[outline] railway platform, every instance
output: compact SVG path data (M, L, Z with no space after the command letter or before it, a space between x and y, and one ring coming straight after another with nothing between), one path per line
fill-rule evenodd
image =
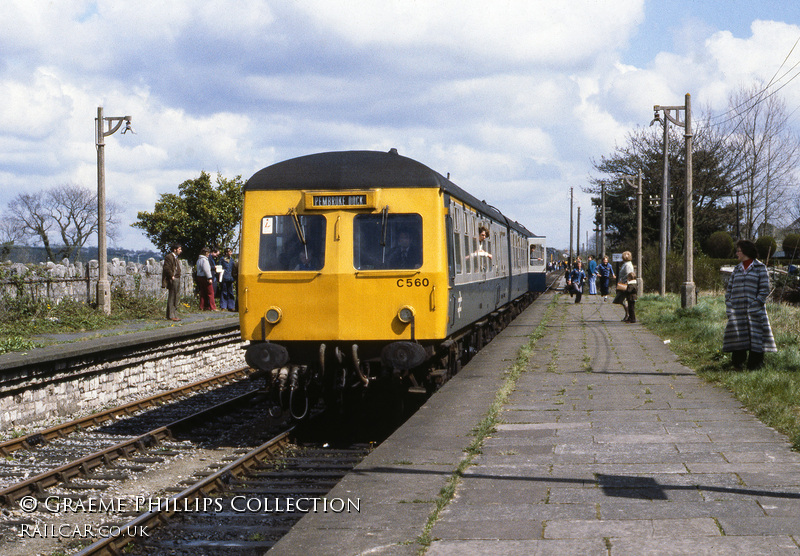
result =
M323 554L459 555L466 554L554 555L729 554L800 554L800 454L791 451L788 440L753 417L727 391L704 381L678 362L665 343L641 325L620 322L621 308L596 296L585 296L581 305L566 295L547 293L517 318L400 428L336 486L327 498L358 500L360 511L309 513L271 550L270 555ZM490 420L493 403L498 417L486 435L479 431Z
M181 315L181 320L175 322L164 319L144 319L123 321L114 326L102 329L55 333L44 333L31 336L30 339L44 345L66 344L76 342L142 332L150 332L157 335L169 329L174 329L189 325L194 325L198 323L223 322L233 322L238 321L238 313L206 311L202 312L186 313Z

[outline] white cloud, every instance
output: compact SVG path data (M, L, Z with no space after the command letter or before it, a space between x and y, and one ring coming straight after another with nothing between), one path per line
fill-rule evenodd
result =
M69 182L95 186L96 164L93 124L98 104L104 106L107 116L132 115L136 135L107 137L106 168L109 197L119 196L126 203L125 237L134 247L147 245L140 233L127 227L139 210L151 210L158 197L204 171L247 177L269 163L312 152L346 149L397 149L446 175L538 233L552 235L552 245L567 244L569 188L573 186L584 216L582 228L590 227L589 198L578 190L587 183L591 160L607 154L635 126L650 123L653 104L679 104L690 91L696 107L708 103L724 109L728 93L738 84L772 77L799 34L796 24L754 21L751 36L739 37L720 29L710 32L691 19L682 33L692 37L693 47L677 53L662 35L643 38L669 45L639 68L625 63L625 51L645 17L644 0L552 2L548 0L444 1L303 0L289 3L254 0L203 0L120 2L108 0L13 0L0 6L0 97L0 207L15 193ZM782 91L794 105L800 104L800 88L790 85ZM800 60L800 48L788 64Z
M432 2L409 2L401 0L377 3L370 0L349 1L345 10L338 2L319 0L314 2L301 2L298 6L323 27L345 40L360 45L379 45L385 48L416 49L422 46L449 50L455 55L501 58L506 62L538 62L550 65L571 64L593 55L597 50L620 46L631 31L631 27L643 18L643 2L636 0L617 2L611 11L606 4L592 0L582 0L556 4L548 0L507 0L488 3L480 0L452 0Z

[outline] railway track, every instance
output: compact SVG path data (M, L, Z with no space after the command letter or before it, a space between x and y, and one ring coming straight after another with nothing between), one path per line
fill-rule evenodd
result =
M293 446L288 442L292 430L288 430L206 477L190 485L171 497L158 500L158 505L115 529L116 535L110 535L79 552L79 556L130 554L214 555L239 556L263 553L282 537L305 513L317 511L328 512L360 512L359 500L327 499L324 495L369 452L369 447L362 445L334 448L319 446Z
M18 546L25 543L25 530L41 544L44 537L64 536L46 528L55 519L70 517L60 525L70 521L97 518L90 506L110 496L120 499L128 495L119 485L129 482L136 484L138 478L157 468L206 467L210 458L230 456L235 449L198 449L201 443L179 438L213 421L221 432L215 436L222 442L231 430L221 425L220 419L238 409L246 413L240 420L250 423L265 411L264 407L256 408L255 413L248 411L258 397L256 387L248 381L235 381L250 374L247 370L238 370L107 412L98 418L98 422L115 420L107 425L85 430L85 419L48 429L47 434L32 435L5 443L7 454L0 462L0 547L6 543L20 554L35 554ZM138 407L140 412L128 418L117 420L117 415L134 413ZM201 462L191 461L199 451L203 457ZM90 516L83 514L88 507ZM152 408L142 413L144 407ZM192 392L200 392L188 398Z
M249 367L243 367L152 396L48 428L37 432L0 442L0 456L5 457L18 450L25 449L30 449L49 441L63 437L73 432L99 426L105 422L114 421L122 417L128 417L145 410L188 397L193 394L215 388L249 376L253 372Z
M35 443L31 452L30 441L23 443L6 458L39 468L56 455L73 459L0 489L0 500L4 505L0 519L0 553L16 555L47 554L66 546L68 555L99 538L100 547L81 549L87 554L116 554L133 540L149 542L141 550L150 554L171 553L182 542L190 554L206 554L218 539L229 548L220 550L230 556L230 546L237 546L238 553L247 554L276 542L303 514L304 507L287 512L268 511L270 525L258 528L265 523L261 510L253 513L253 500L309 500L329 509L323 497L342 476L361 460L367 450L363 447L334 450L321 446L286 448L291 431L277 434L282 421L266 418L272 403L245 381L245 392L216 403L173 421L134 436L144 425L162 421L177 410L165 406L102 426L90 433L70 423L61 428L78 432L48 435L53 439ZM155 541L142 534L174 516L165 537ZM121 442L84 454L93 444L85 435L93 434L101 443L127 435ZM211 500L216 504L210 507L190 506ZM275 438L252 450L268 436ZM211 510L211 517L195 510ZM129 524L131 516L144 511Z

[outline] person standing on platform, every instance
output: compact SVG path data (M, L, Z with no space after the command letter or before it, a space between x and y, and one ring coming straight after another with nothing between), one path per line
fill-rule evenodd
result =
M602 262L597 267L597 272L599 279L600 293L603 297L603 301L606 302L611 278L616 278L612 267L608 261L608 257L603 255Z
M586 274L582 266L582 262L580 258L578 258L575 263L575 268L570 272L570 276L568 284L568 288L575 294L575 302L576 304L581 302L583 287L583 283L586 278Z
M220 285L220 306L223 311L235 311L234 280L233 272L235 263L232 250L231 248L226 248L225 253L219 264L223 270Z
M627 284L630 276L634 271L632 260L632 255L630 251L624 251L622 254L623 264L620 270L620 276L618 280L616 295L612 303L622 305L624 310L624 315L623 322L628 322L630 318L628 303L628 297Z
M596 281L597 269L597 264L592 255L588 255L587 272L587 277L589 289L589 295L597 295Z
M170 246L170 252L165 256L162 269L162 288L166 288L168 292L166 311L166 316L167 320L180 321L177 311L180 297L181 275L181 266L178 258L182 251L182 245L175 243Z
M214 296L213 281L213 277L208 258L210 251L209 247L204 247L201 252L196 265L196 283L199 295L199 306L200 310L208 310L217 311Z
M212 276L214 297L219 297L219 289L220 275L222 270L217 263L219 259L220 252L217 247L211 247L208 260Z
M748 369L756 369L762 366L765 352L776 352L777 348L766 309L765 304L770 291L769 275L765 264L756 259L757 249L752 241L744 239L736 242L736 255L740 262L734 269L726 287L725 300L728 320L723 338L723 352L732 352L732 365L737 368L743 368L746 359Z
M635 305L638 298L638 282L635 272L631 272L628 276L627 283L627 304L628 302L627 310L628 318L626 322L631 323L636 323L635 310Z

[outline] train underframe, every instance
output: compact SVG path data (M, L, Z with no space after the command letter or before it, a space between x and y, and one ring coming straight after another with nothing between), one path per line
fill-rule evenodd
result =
M452 377L484 346L489 342L535 299L536 293L527 293L444 340L413 342L409 341L325 342L253 342L248 346L246 355L247 363L257 371L252 378L265 378L267 393L273 402L272 416L287 412L295 419L305 419L314 407L322 403L327 409L345 413L371 405L384 419L387 414L399 420L409 402L421 402Z

